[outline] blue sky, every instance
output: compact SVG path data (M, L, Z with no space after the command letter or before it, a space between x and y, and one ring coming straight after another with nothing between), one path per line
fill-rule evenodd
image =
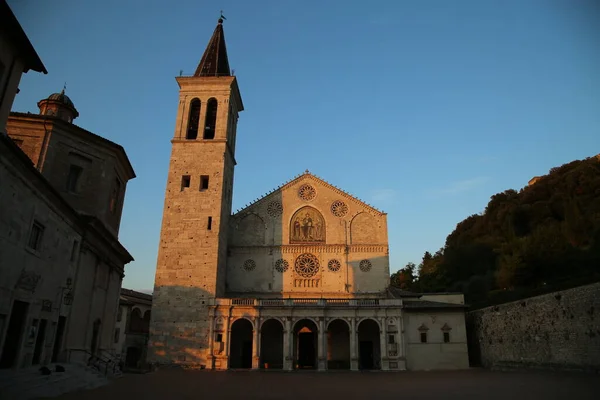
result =
M136 260L127 266L123 287L145 290L153 287L166 178L178 101L177 74L194 72L222 9L227 19L224 24L230 63L238 78L245 108L239 119L233 209L240 208L306 169L388 213L391 271L395 271L410 261L418 263L426 250L435 252L460 220L484 209L491 195L510 188L521 189L531 177L546 173L552 167L600 153L600 7L591 0L563 1L554 0L360 1L164 1L150 0L60 1L8 0L11 7L46 65L49 75L25 74L13 110L37 112L36 102L67 85L67 91L81 115L74 123L124 146L139 177L128 184L120 238Z

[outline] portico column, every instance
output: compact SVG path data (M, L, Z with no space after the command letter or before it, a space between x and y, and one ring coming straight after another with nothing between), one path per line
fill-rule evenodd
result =
M351 370L356 371L358 370L358 360L356 348L357 346L357 338L356 321L354 317L351 320L350 344L351 369Z
M293 370L292 369L291 344L292 340L291 339L291 322L290 318L286 317L285 320L285 325L283 343L283 369L289 371Z
M231 332L231 322L230 324L231 317L227 317L226 319L225 334L225 358L224 362L223 369L228 369L229 367L230 342Z
M210 363L209 369L214 369L214 326L215 318L214 314L210 313L209 314L210 321L209 340L209 356L207 361L211 362Z
M252 365L252 369L258 369L259 367L259 351L260 329L260 320L259 318L255 318L254 322L253 339L253 348Z
M324 356L324 322L323 318L319 318L318 323L319 321L318 340L318 370L326 370L326 364Z
M386 319L381 317L380 322L381 326L380 331L380 356L381 370L389 370L388 356L387 351L387 336Z

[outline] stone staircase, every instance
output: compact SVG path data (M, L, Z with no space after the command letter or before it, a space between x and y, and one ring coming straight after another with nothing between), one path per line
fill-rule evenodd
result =
M45 398L58 396L64 393L80 390L91 389L105 385L110 382L109 378L116 378L122 376L120 371L107 377L104 373L96 368L80 364L76 364L60 363L46 366L53 372L49 375L42 375L39 366L16 370L0 370L0 399L21 400L27 400L37 398ZM61 365L66 370L63 372L56 372L56 365Z

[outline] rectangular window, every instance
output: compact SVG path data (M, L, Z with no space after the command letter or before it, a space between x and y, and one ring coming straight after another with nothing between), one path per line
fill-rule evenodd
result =
M427 333L425 332L421 332L420 335L420 339L421 343L427 343Z
M210 230L211 230L212 226L212 217L210 216L209 215L208 220L207 229Z
M395 342L395 335L391 334L393 335L388 335L388 344L394 344Z
M191 179L189 175L183 175L182 177L181 188L182 192L185 188L189 188L190 187Z
M200 178L200 190L203 191L208 189L209 181L209 176L203 175Z
M119 306L118 309L117 318L117 322L120 322L122 320L123 308L124 307Z
M449 332L445 332L443 333L444 343L449 343L450 341L450 336Z
M67 185L66 187L67 191L73 193L77 193L78 191L78 185L82 172L83 169L79 166L71 164L69 170L67 181Z
M221 333L217 333L216 338L216 342L221 343L223 340L223 335Z
M121 189L121 184L120 180L116 177L110 200L109 209L111 213L116 214L119 204Z
M70 261L75 261L78 249L79 243L77 240L74 240L73 242L71 254L70 259Z
M28 242L28 247L35 250L39 250L41 246L42 237L45 229L43 225L37 221L34 221L33 225L32 225L30 234Z
M114 337L114 343L118 343L120 335L120 328L116 328L115 330Z

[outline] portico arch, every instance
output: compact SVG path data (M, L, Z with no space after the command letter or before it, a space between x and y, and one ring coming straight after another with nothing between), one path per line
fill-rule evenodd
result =
M380 329L380 327L377 321L368 318L362 320L358 325L358 335L359 367L361 369L381 369Z
M330 321L327 327L327 348L328 352L327 357L327 369L350 369L350 327L346 320L339 319L335 319Z
M283 369L283 353L284 331L283 324L277 319L268 319L261 325L260 358L260 364L261 368L270 369Z
M241 318L234 321L231 327L230 354L229 358L230 368L252 368L253 333L253 324L247 318Z
M317 361L318 349L318 328L316 323L310 319L301 319L295 323L293 331L294 331L294 352L293 356L295 368L298 369L317 369L318 365Z

